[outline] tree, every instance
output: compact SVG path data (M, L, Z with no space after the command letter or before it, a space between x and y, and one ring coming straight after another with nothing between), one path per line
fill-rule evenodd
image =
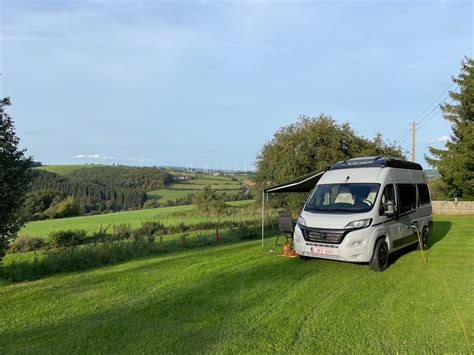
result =
M349 123L338 124L335 120L323 114L316 117L300 116L296 123L280 128L269 142L265 144L257 158L257 170L256 181L258 189L278 183L321 169L338 161L361 156L383 156L399 158L404 158L400 148L384 142L381 135L377 134L375 138L371 140L359 135L350 127ZM272 200L275 205L284 206L295 210L301 201L305 199L306 194L277 194Z
M28 185L31 180L31 172L32 158L25 156L26 150L19 149L19 138L15 135L14 123L11 117L7 114L6 108L12 104L9 98L5 98L0 101L0 260L5 255L9 242L15 238L17 233L24 223L25 219L22 209L23 202L28 189Z
M446 149L437 149L431 146L429 149L434 158L425 157L429 164L438 169L441 175L442 179L448 186L448 193L450 197L460 197L470 200L474 199L474 128L473 124L474 120L474 60L466 57L462 62L461 71L457 78L452 79L459 87L459 92L450 91L449 94L454 103L440 105L444 118L452 123L452 132L449 140L446 144Z
M212 186L206 186L203 190L196 194L195 199L194 197L194 202L197 206L200 212L209 214L218 215L224 211L225 207L225 203L220 196L218 196L217 192L210 187Z

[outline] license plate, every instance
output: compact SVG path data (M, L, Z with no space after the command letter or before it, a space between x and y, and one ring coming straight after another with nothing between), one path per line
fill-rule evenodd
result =
M315 247L311 247L311 252L314 254L331 255L333 255L334 254L332 249L328 248Z

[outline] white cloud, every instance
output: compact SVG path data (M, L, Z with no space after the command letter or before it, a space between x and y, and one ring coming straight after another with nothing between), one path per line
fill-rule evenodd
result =
M80 154L76 156L75 155L75 159L80 159L97 160L117 160L117 158L112 156L103 156L99 154Z
M446 135L442 136L432 139L432 143L441 143L446 144L449 140L450 142L450 137Z

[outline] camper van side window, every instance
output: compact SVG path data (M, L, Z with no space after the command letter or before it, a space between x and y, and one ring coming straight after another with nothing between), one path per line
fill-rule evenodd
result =
M400 213L402 213L410 211L415 209L416 207L416 190L415 185L411 184L401 184L397 185L399 200L400 209Z
M418 198L419 196L418 204L419 206L424 205L430 204L430 199L429 190L427 184L419 184L417 185L418 191Z

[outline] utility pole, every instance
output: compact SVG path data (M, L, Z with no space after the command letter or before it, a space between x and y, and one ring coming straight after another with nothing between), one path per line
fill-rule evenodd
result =
M416 123L414 120L412 123L412 161L415 162L415 157L416 139Z

